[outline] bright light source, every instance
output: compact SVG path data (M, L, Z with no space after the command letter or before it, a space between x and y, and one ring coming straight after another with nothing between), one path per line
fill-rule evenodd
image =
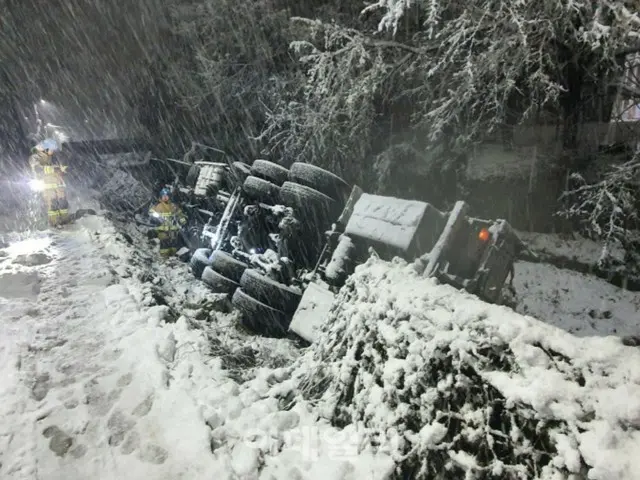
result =
M48 103L43 99L40 99L40 104L44 105L44 104Z
M49 247L52 242L51 238L45 236L38 238L31 238L14 243L10 244L10 246L5 250L11 255L26 255L36 253L41 251Z
M490 234L489 230L485 228L482 228L479 233L478 236L479 240L485 242L489 240L491 235Z
M29 183L29 185L32 191L36 192L40 192L44 190L45 188L45 184L43 180L37 179L32 179Z

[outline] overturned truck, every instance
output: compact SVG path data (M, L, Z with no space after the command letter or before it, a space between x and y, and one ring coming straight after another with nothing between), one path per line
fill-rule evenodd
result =
M356 186L352 188L343 180L330 172L309 164L295 163L288 169L266 160L256 160L248 170L213 235L211 248L196 250L191 261L191 270L215 291L229 295L241 314L243 324L252 330L269 336L281 336L291 332L309 342L313 342L337 292L359 264L373 254L388 261L397 256L413 262L423 274L465 290L490 303L502 303L504 286L518 255L524 246L505 220L487 221L468 216L468 204L458 201L450 212L443 212L425 202L368 194Z
M507 278L513 279L513 265L524 245L507 222L503 220L488 221L468 216L469 206L460 200L450 212L442 212L428 203L363 193L356 186L328 241L328 250L332 252L326 261L320 260L318 279L308 285L288 329L306 340L312 342L327 315L335 293L354 271L356 265L362 263L372 254L387 260L398 257L415 262L415 266L423 275L436 277L441 281L474 294L490 303L501 303Z

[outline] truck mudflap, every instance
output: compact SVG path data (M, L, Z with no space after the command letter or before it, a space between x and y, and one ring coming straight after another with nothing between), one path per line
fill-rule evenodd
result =
M289 326L289 330L308 342L313 343L317 340L319 332L322 327L326 322L335 298L335 294L330 291L326 286L312 281L308 286L304 292L299 305L295 313Z

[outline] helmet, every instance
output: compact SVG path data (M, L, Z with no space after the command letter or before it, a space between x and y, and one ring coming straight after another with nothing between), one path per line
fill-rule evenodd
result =
M53 139L48 138L39 143L39 147L49 155L53 155L55 151L59 150L59 146L57 142Z
M161 198L165 196L169 197L171 196L171 192L169 188L165 187L164 187L160 190L159 197Z

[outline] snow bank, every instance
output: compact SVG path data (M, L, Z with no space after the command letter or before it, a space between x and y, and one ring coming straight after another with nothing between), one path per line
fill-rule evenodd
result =
M193 413L193 405L197 407L199 424L194 428L199 433L204 426L209 433L204 442L201 435L196 435L198 453L204 445L209 451L193 465L209 465L208 476L188 475L184 478L265 479L336 480L387 480L394 467L393 459L385 453L358 452L362 434L352 429L335 428L326 420L318 420L317 412L308 405L290 405L287 388L290 371L282 365L291 365L295 353L290 341L257 337L238 330L236 315L213 312L203 317L201 308L189 309L209 302L211 294L184 269L171 265L154 264L143 276L153 280L143 285L134 282L142 276L138 265L149 264L145 254L137 249L123 247L121 237L112 231L99 234L105 254L121 258L118 269L133 296L148 304L151 292L160 293L174 309L180 309L182 317L173 325L150 315L148 327L132 335L123 350L131 351L136 346L147 342L150 346L138 347L141 365L149 353L142 353L157 346L157 355L163 359L175 357L167 369L171 384L165 396L170 397L175 387L193 400L175 407ZM190 435L183 421L155 416L154 420L159 431L176 428L175 436ZM158 331L151 337L148 329L152 325ZM157 372L157 367L150 366L143 371ZM134 245L140 240L130 231ZM161 306L149 307L155 312L160 312ZM168 462L175 458L171 452Z
M357 444L357 451L392 456L397 464L396 478L428 479L433 478L567 478L571 473L592 479L635 479L640 466L635 454L640 448L640 351L622 345L617 338L577 338L557 328L501 307L484 303L473 297L415 274L413 267L402 262L391 264L373 259L361 266L340 293L319 342L293 366L290 380L280 385L281 390L297 397L299 405L314 405L334 426L359 433L362 443Z

